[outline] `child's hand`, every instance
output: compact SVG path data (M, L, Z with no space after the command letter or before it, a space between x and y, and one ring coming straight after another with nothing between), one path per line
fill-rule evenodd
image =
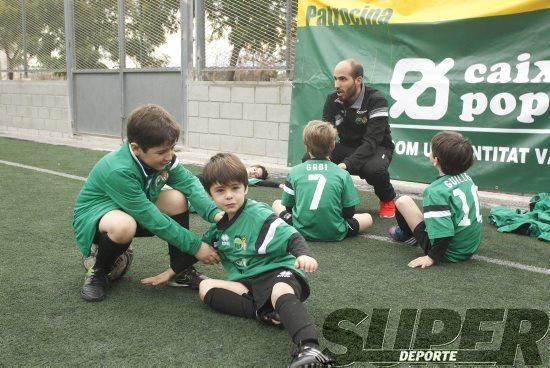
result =
M408 267L414 268L418 267L425 268L432 266L434 263L433 259L426 255L426 256L419 257L415 259L408 263Z
M220 262L220 260L219 256L214 248L206 243L202 242L200 247L198 251L195 255L196 258L200 261L206 264L216 264Z
M214 218L214 220L216 223L220 221L223 217L226 214L224 213L226 212L222 211L218 213L217 213Z
M175 272L170 268L168 268L168 269L161 273L155 276L142 279L140 282L142 284L156 286L163 285L175 276Z
M303 270L306 272L314 272L318 269L318 264L316 260L309 256L304 255L297 257L297 258L295 262L295 267Z

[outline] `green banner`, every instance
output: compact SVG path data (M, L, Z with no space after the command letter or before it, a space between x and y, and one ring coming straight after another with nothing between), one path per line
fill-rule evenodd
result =
M514 6L498 8L501 2L487 1L481 11L474 1L453 2L423 0L405 8L402 1L373 1L299 0L297 42L290 125L289 166L299 163L304 152L301 136L302 128L308 121L321 118L323 105L327 94L333 90L332 69L342 59L354 58L364 65L366 83L380 90L388 99L392 136L397 148L389 171L393 179L431 183L436 173L426 157L429 153L431 137L440 130L455 130L470 138L474 146L476 162L470 171L480 188L522 192L549 191L550 185L550 35L550 4L534 0L512 0Z

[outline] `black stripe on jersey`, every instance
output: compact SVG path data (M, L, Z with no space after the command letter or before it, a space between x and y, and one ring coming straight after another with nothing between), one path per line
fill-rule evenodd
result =
M292 185L289 181L285 181L285 184L284 185L288 188L293 190L293 186Z
M432 212L445 211L450 210L450 206L448 205L429 205L431 206L427 206L423 207L423 211L424 213L428 212Z
M260 231L258 238L255 244L256 251L257 250L259 250L263 243L271 225L275 220L279 219L278 215L272 214L265 220Z

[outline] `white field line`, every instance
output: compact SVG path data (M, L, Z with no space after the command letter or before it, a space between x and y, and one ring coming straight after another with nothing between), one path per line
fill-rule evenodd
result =
M485 262L507 267L523 270L531 272L545 274L550 276L550 269L540 267L532 266L505 260L491 258L483 256L477 255L473 255L472 259ZM388 237L368 234L367 234L361 236L370 239L392 243L399 244Z
M522 264L505 260L495 259L483 256L473 255L472 259L507 267L523 270L536 273L540 273L550 275L550 269L549 269ZM54 175L85 182L86 178L55 171L36 167L12 162L8 161L0 160L0 163L5 165L17 167L35 171ZM396 243L388 237L368 234L362 236L369 239L370 239L388 242L391 243Z
M1 160L0 159L0 163L10 166L14 166L17 167L50 174L63 177L81 181L85 181L87 179L86 178L55 171L36 167L17 163Z

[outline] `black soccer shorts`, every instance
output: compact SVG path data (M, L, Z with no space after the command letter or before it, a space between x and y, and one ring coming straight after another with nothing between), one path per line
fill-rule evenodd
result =
M238 280L241 283L247 288L254 301L257 310L261 309L265 306L269 306L271 309L275 307L271 305L271 296L274 285L280 282L286 283L292 287L297 298L302 302L307 299L310 293L310 289L308 283L302 276L287 268L278 268L273 270L264 272L264 273L256 277L248 279Z

